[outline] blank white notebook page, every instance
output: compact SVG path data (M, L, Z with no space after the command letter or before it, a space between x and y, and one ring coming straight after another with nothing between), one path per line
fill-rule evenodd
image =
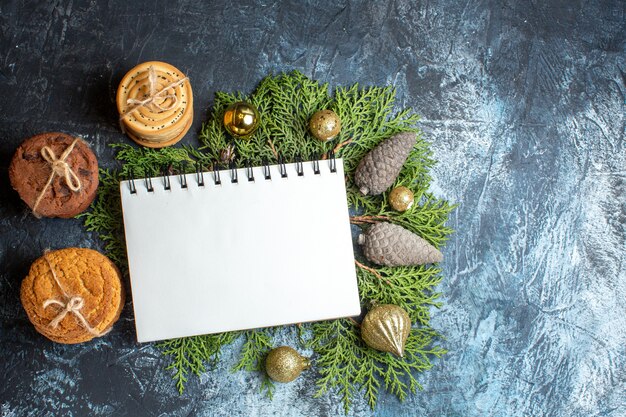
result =
M131 183L125 180L120 184L137 338L139 342L346 317L360 314L360 308L342 160L336 159L336 172L331 172L329 161L319 161L319 174L315 174L313 163L304 161L300 177L297 164L284 164L287 178L282 178L279 166L269 166L271 180L266 180L263 167L252 168L255 181L249 181L246 169L236 169L238 182L233 184L231 170L220 171L221 185L216 185L214 173L204 173L204 186L200 185L196 174L186 174L187 188L182 188L180 175L170 175L170 190L165 189L165 177L152 178L152 193L146 180L134 180L136 193L131 193Z

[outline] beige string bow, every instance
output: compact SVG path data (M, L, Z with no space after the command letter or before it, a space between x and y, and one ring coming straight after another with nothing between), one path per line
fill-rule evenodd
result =
M32 210L34 215L39 218L41 217L36 210L48 188L50 187L55 176L57 175L64 179L68 187L74 192L78 191L83 187L79 178L66 161L65 161L74 148L79 139L77 137L64 151L58 159L50 146L43 146L40 152L45 161L49 163L51 168L51 173L45 185L41 191L34 204Z
M56 305L62 308L57 315L49 324L49 326L55 329L67 314L73 314L78 320L81 325L91 334L95 336L101 336L109 332L112 329L110 328L103 332L99 332L91 326L81 312L84 305L84 299L79 296L69 296L61 284L52 265L47 257L48 251L44 252L44 258L47 263L57 285L63 294L65 302L55 299L47 299L43 304L44 309L51 305Z
M166 94L169 89L176 87L184 83L189 77L185 77L180 80L171 83L163 87L161 90L157 91L158 83L158 76L153 66L149 66L148 71L149 91L147 97L142 100L131 98L127 98L127 104L132 106L120 115L120 125L123 132L125 132L124 126L121 122L124 117L135 110L142 107L149 107L151 110L160 112L172 110L178 106L179 100L175 94ZM162 103L167 99L171 99L172 101L170 105L164 106L157 101L158 100Z

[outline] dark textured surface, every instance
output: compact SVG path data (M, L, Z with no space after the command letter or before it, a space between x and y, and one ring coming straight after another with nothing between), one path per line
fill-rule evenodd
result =
M389 395L382 396L376 416L626 416L626 223L625 150L626 9L624 1L402 1L378 3L312 2L213 2L208 8L195 1L171 1L3 2L0 6L0 199L0 314L2 321L0 332L0 416L101 415L305 416L341 414L339 396L312 399L314 375L311 371L290 385L280 386L272 402L258 394L259 379L250 373L229 374L238 347L228 350L217 369L191 381L184 396L178 395L155 347L134 343L132 315L128 305L113 333L97 342L73 347L51 344L34 331L19 303L19 285L29 266L46 247L84 246L98 248L100 244L77 220L35 220L8 185L7 164L22 138L44 131L58 130L84 136L93 146L102 166L112 166L110 142L128 141L117 128L113 91L125 72L139 62L155 59L171 62L191 77L197 105L193 131L198 131L215 90L251 90L267 73L298 69L312 77L335 84L394 84L398 89L400 106L414 106L423 117L422 126L440 163L433 172L435 193L461 204L450 221L457 232L445 249L444 309L434 313L433 325L448 337L443 343L451 352L420 379L425 389L402 404ZM362 416L373 414L363 402L357 402L352 413ZM195 145L195 135L190 133L183 142Z

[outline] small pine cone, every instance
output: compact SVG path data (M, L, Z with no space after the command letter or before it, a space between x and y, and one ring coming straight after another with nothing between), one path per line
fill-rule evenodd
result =
M411 132L403 132L395 135L381 143L364 156L357 167L354 179L361 193L365 195L378 195L383 193L393 184L416 142L416 134Z
M382 222L373 225L363 234L359 235L358 243L363 246L363 250L366 257L369 261L380 265L391 266L402 266L419 265L440 262L443 258L442 253L422 238L398 225Z

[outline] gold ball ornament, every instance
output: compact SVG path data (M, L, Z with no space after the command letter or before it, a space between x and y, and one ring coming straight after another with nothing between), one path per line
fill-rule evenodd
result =
M293 381L300 375L302 371L310 368L311 364L308 358L301 356L297 351L290 347L286 346L280 346L270 351L265 361L265 368L268 375L273 381L285 383Z
M391 191L388 197L389 203L394 210L401 212L403 212L411 208L414 202L414 195L412 191L406 187L402 186L398 186Z
M311 118L309 122L309 129L312 135L321 141L325 142L331 140L337 136L341 129L341 121L336 113L330 110L322 110L315 113Z
M248 138L258 129L260 122L260 116L256 107L244 101L234 103L227 107L224 113L223 121L225 129L233 136L239 138Z
M392 353L400 357L403 357L405 345L411 328L411 321L407 312L399 306L390 304L383 304L379 305L374 303L373 307L366 315L361 325L361 334L364 341L369 347L380 351Z

